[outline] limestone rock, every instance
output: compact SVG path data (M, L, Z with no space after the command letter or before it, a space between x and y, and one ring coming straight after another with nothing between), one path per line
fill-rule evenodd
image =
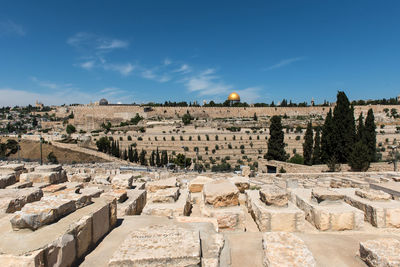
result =
M114 176L111 181L112 185L116 188L129 189L132 187L133 177L131 174L119 174L115 176Z
M148 194L148 196L149 202L158 203L174 203L178 198L180 193L178 187L174 187L176 188L171 188L161 189L154 193L152 193Z
M16 212L14 217L11 218L11 223L14 230L22 229L27 228L33 230L37 229L44 225L49 224L72 212L76 209L74 200L63 199L54 197L50 198L44 197L38 202L30 203L25 205L21 210Z
M54 164L52 165L40 165L35 168L35 171L38 172L57 172L62 170L62 166L58 164Z
M177 185L177 183L176 178L168 178L170 179L166 179L152 182L147 183L147 190L150 192L156 192L157 190L169 188L176 187Z
M192 266L199 266L201 262L201 250L199 232L198 230L189 230L173 226L150 226L150 227L138 230L134 230L119 247L109 262L109 266L149 266L173 266L177 267Z
M37 188L26 188L22 189L5 189L1 190L0 201L0 209L4 210L7 213L13 213L16 211L18 211L28 203L38 201L42 198L43 194L42 190Z
M312 198L313 198L319 203L323 202L324 201L332 201L343 200L345 196L342 194L338 192L331 190L322 188L312 189Z
M16 181L16 179L15 174L11 173L9 174L5 174L7 175L0 176L0 189L2 189L6 187L15 183Z
M203 188L203 194L205 203L212 205L215 207L219 207L236 206L239 204L239 191L236 186L232 183L226 180L218 180L205 184Z
M249 176L251 172L251 170L249 166L243 166L241 172L242 172L242 176L246 177L250 177Z
M314 257L305 244L303 240L291 233L283 232L271 232L263 234L264 266L273 267L289 266L298 267L302 267L307 266L309 267L316 266L316 263Z
M54 185L50 185L46 187L42 188L42 191L46 193L53 193L58 191L63 190L67 188L67 186L63 184L52 184Z
M68 178L69 182L90 182L91 178L92 177L88 174L82 173L75 173L77 174L68 175Z
M288 205L289 194L286 189L283 189L276 186L266 186L262 188L261 188L259 192L260 197L261 201L270 206L285 207Z
M244 177L237 176L237 177L230 178L229 180L238 188L241 193L244 193L245 191L245 190L249 189L250 186L249 179Z
M400 241L396 239L392 238L381 238L383 239L369 240L364 242L360 242L360 255L361 259L365 261L368 266L377 267L383 267L400 266L400 253L399 255L400 247Z
M98 176L94 177L93 182L93 183L98 184L109 185L111 184L109 180L110 180L110 176L108 175L101 175L103 176Z
M214 180L208 177L202 176L197 176L196 178L191 181L190 181L189 185L189 189L191 193L201 192L203 189L204 184L208 183L213 181Z
M391 195L385 192L379 190L369 189L367 190L359 189L355 191L355 194L360 197L363 198L373 201L387 201L391 199L392 198Z
M103 193L101 196L107 197L116 198L119 203L121 203L125 201L128 197L127 194L127 190L123 189L114 189L108 192Z

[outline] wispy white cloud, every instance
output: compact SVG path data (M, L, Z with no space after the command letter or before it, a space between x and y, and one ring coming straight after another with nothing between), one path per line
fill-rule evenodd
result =
M110 40L104 39L106 40L102 40L100 45L96 48L99 49L103 49L107 50L109 49L124 48L129 46L129 43L126 41L115 39Z
M250 87L242 90L238 90L236 91L240 96L242 101L249 103L254 103L258 100L256 99L260 99L260 94L261 88L259 87Z
M97 35L92 33L83 32L79 32L72 36L67 39L67 44L68 44L76 48L90 50L96 53L102 53L121 48L125 48L129 46L129 42L124 40L110 38L102 36Z
M171 64L172 64L172 62L169 58L165 58L163 64L167 66Z
M191 72L191 67L187 64L182 64L180 67L180 68L174 70L173 72L176 72L185 74Z
M9 34L14 34L20 36L24 36L26 35L26 31L23 26L20 25L11 20L7 20L3 21L0 21L0 35Z
M293 58L285 59L265 69L266 70L270 70L279 68L290 65L291 64L295 62L305 60L305 57L295 57Z
M213 95L226 94L231 90L232 86L222 81L219 77L215 75L215 69L208 69L203 71L198 74L185 79L184 78L184 83L186 87L189 92L197 92L200 96L209 95Z
M79 64L80 67L87 70L91 70L95 65L95 61L93 60L89 60L91 61L82 62L84 63Z
M105 63L101 65L105 70L111 70L119 72L121 75L126 76L130 74L135 68L135 66L130 63L122 63L124 64L117 63L107 64L109 63Z
M125 90L121 90L120 88L116 87L108 87L106 88L105 88L101 90L100 91L101 94L108 96L118 95L122 94L126 92Z

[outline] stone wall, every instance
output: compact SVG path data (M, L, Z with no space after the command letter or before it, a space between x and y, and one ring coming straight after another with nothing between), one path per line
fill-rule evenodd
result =
M80 128L84 128L88 130L98 128L104 122L109 121L114 124L118 124L123 121L129 120L138 113L143 117L147 117L176 118L181 117L188 112L194 117L199 118L220 118L243 117L252 117L255 113L259 116L271 116L276 115L299 116L320 115L324 116L328 112L330 107L153 107L152 111L144 112L144 108L140 106L130 105L109 105L105 106L75 106L70 108L74 113L74 119L73 124ZM384 109L400 108L399 106L379 105L372 105L368 106L355 106L355 117L357 118L360 112L366 114L369 108L373 109L375 114L379 113L384 114Z

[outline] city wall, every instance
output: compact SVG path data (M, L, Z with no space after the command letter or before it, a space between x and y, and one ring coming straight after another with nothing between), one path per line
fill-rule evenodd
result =
M143 106L125 105L109 105L105 106L75 106L70 108L74 113L74 124L79 128L83 128L87 130L98 129L103 122L109 121L113 124L118 124L121 122L129 120L136 115L136 113L146 118L150 117L171 118L179 118L188 112L194 117L199 118L209 118L213 119L220 118L251 117L256 113L258 117L280 115L295 116L301 116L320 115L324 117L331 107L152 107L152 110L145 112ZM384 114L384 109L399 109L399 106L393 105L372 105L368 106L355 106L355 117L357 118L361 111L366 115L368 109L372 108L375 114Z

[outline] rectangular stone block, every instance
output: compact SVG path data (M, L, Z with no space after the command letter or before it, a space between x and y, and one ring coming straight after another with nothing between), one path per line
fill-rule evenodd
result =
M200 266L201 260L201 250L199 232L198 230L190 230L169 226L153 226L147 228L133 231L125 240L114 254L112 258L109 262L108 266L168 266L182 267L191 266Z
M146 202L159 203L175 203L178 198L180 193L179 188L180 187L174 187L176 188L171 188L161 189L153 193L150 193L146 196L148 196L148 201Z
M76 248L77 258L82 258L87 252L92 244L92 217L90 216L85 216L82 218L77 222L73 224L70 228L71 230L74 234L76 241Z
M132 174L119 174L115 176L114 176L111 181L112 185L114 188L127 189L131 189L132 187L133 178L134 178Z
M324 201L320 204L311 198L311 189L293 189L294 198L297 206L305 212L305 219L314 225L318 229L322 231L332 230L331 231L353 230L358 229L363 226L364 218L364 214L360 211L344 202L338 201Z
M80 182L84 183L86 182L90 182L91 178L92 177L88 174L84 173L76 173L67 176L69 182Z
M36 230L44 225L53 223L62 217L76 210L75 203L73 200L62 199L54 197L43 197L40 201L32 203L27 204L19 211L15 212L15 216L11 218L10 222L11 222L13 230L17 230L27 228L32 230Z
M298 208L292 203L289 202L287 207L283 207L269 206L260 200L259 194L258 190L246 190L247 200L247 206L249 211L261 232L272 231L285 231L289 232L296 231L302 231L304 227L305 220L305 216L303 211Z
M369 240L364 242L360 242L360 256L363 261L369 266L374 267L391 267L400 266L400 253L399 255L400 247L400 241L396 239L392 238L381 238L383 239Z
M276 186L265 186L260 189L259 194L261 201L265 203L267 205L280 207L284 207L288 205L289 194L286 189L280 188Z
M125 202L118 204L118 212L119 216L132 215L140 215L142 211L146 204L146 199L147 199L145 190L127 190L127 194L128 198Z
M239 203L239 191L235 185L229 181L225 180L216 180L209 183L206 183L203 188L203 194L205 203L212 205L216 208L218 207L237 206Z
M289 266L298 267L302 267L306 266L311 267L316 266L316 262L312 254L307 247L303 240L293 234L285 232L272 232L270 233L264 233L263 236L264 262L263 261L264 266L271 267Z
M15 183L16 183L16 179L15 174L11 173L13 174L1 175L0 178L0 189L3 189Z
M170 178L168 179L160 180L152 182L147 183L146 187L149 192L156 192L157 190L169 188L176 187L177 185L177 183L176 178Z
M189 190L192 194L193 193L201 192L203 189L204 184L208 183L213 181L213 179L208 177L202 176L197 176L197 177L189 182Z
M42 190L37 188L26 188L22 189L5 189L1 190L0 199L0 209L7 213L13 213L20 210L28 203L38 201L42 198L43 194Z
M106 205L99 210L94 213L93 214L92 220L93 238L93 243L96 243L95 244L109 231L110 227L110 206Z
M175 203L147 203L142 212L142 214L148 215L163 216L174 216L172 217L181 216L188 216L191 211L191 197L190 193L187 189L183 189L178 199Z
M123 189L113 189L109 191L102 194L101 196L104 197L115 198L120 203L122 203L127 200L128 196L127 195L127 190Z
M56 240L45 249L45 254L46 262L47 266L71 266L76 260L76 241L73 235L69 234L65 234Z

